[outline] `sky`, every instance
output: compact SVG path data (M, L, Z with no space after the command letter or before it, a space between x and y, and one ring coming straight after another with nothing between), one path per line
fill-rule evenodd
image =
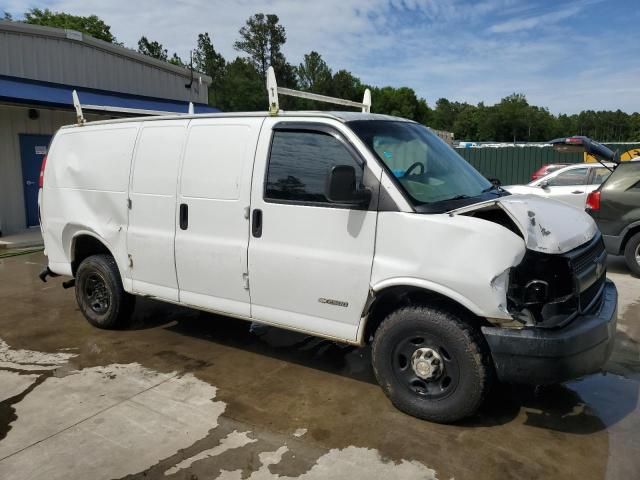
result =
M19 19L26 8L45 8L81 15L96 14L112 27L112 33L128 47L135 48L141 35L160 42L171 54L175 51L185 60L194 46L198 33L209 31L216 49L230 60L241 54L232 48L239 29L253 13L277 13L288 35L283 51L291 64L298 65L306 52L318 51L333 70L348 69L365 83L377 86L411 87L431 105L439 98L476 103L492 104L513 92L524 93L531 104L547 107L553 113L576 113L582 110L622 110L629 113L640 110L640 0L486 0L474 1L452 0L226 0L100 0L0 0L0 8Z

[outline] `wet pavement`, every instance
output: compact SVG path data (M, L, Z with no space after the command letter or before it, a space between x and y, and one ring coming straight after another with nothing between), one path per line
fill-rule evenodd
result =
M132 327L121 331L102 331L91 327L77 310L73 290L62 290L60 278L43 284L36 278L46 259L39 253L0 259L0 479L134 478L193 479L341 478L456 479L504 478L640 479L640 348L640 280L630 276L620 258L610 259L609 271L620 292L620 318L616 347L605 373L565 384L542 388L498 386L477 416L455 425L436 425L410 417L394 409L373 380L369 351L274 328L249 329L251 324L144 299L138 302Z

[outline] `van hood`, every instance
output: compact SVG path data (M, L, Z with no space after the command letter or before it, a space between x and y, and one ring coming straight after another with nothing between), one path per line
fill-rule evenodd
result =
M567 204L535 195L509 195L490 201L482 202L455 210L450 211L449 215L465 214L495 206L500 207L509 215L521 232L528 249L544 253L558 254L567 252L591 240L597 234L597 227L594 221L586 212Z

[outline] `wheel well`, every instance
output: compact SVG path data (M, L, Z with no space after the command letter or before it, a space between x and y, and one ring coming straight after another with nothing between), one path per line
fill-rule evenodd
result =
M72 271L74 277L80 264L83 260L90 256L98 254L111 254L110 250L98 239L90 235L80 235L74 239L72 255L73 259L71 263Z
M630 229L625 235L621 243L620 247L620 251L623 255L625 250L627 243L631 237L640 232L640 225Z
M443 308L456 315L462 320L474 326L489 325L486 319L478 316L459 303L439 293L417 287L405 286L394 286L383 290L375 294L375 298L367 310L368 314L363 337L364 343L369 343L383 320L391 313L401 307L413 305L426 305Z

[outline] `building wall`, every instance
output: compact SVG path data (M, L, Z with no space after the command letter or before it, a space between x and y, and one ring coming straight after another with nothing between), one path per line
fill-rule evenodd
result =
M70 34L64 30L4 21L0 21L0 75L4 75L35 80L124 93L207 104L209 77L196 73L192 88L184 88L190 80L191 71L140 54L124 47L116 46L77 32ZM201 85L198 81L199 75L203 81Z
M26 225L22 171L19 141L19 134L54 134L60 126L75 123L75 113L59 110L37 109L40 115L38 119L32 120L27 117L29 108L24 107L0 105L0 229L4 235L17 232L24 229ZM96 120L109 118L95 115L88 115L88 120Z

